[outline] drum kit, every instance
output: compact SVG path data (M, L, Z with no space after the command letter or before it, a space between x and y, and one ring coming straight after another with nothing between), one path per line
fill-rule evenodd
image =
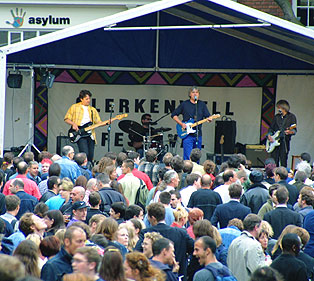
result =
M138 148L143 147L144 153L149 149L153 149L157 150L159 156L167 151L167 145L164 145L163 136L164 132L170 131L172 129L167 127L154 128L150 125L157 125L157 122L149 122L147 129L135 121L129 120L124 120L120 121L118 125L120 129L126 133L130 136L134 136L140 141L136 142L139 147L131 143L129 143L132 147Z

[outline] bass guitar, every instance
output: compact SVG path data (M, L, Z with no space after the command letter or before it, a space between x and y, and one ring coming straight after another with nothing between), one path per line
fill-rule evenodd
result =
M210 121L214 119L220 118L220 114L214 114L209 117L199 121L195 122L194 121L192 118L186 122L184 122L186 125L186 129L183 129L178 123L176 126L178 136L182 139L186 138L189 134L192 134L196 132L193 128L205 122Z
M87 137L91 135L91 130L92 130L99 127L107 125L111 122L115 120L120 120L128 116L128 114L120 114L122 115L118 115L110 120L107 120L93 125L92 122L87 123L82 126L79 126L79 130L77 131L75 130L71 127L68 131L68 137L69 137L71 142L74 143L76 143L79 139L83 137Z
M266 143L266 152L269 153L273 152L276 147L279 146L280 146L280 136L281 130L277 130L273 135L269 135L275 140L272 142L267 138ZM293 125L286 129L287 130L291 130L296 128L297 126L298 125L294 124Z

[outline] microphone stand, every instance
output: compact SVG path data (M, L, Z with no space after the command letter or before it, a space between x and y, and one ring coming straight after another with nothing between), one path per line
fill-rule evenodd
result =
M110 142L111 134L110 136L111 128L111 123L112 117L114 106L113 102L111 105L109 120L109 126L107 127L108 137L108 152L110 152Z
M193 98L195 99L196 107L196 113L195 122L199 121L197 120L198 116L198 101L196 96ZM196 146L198 149L199 135L199 129L197 124L196 129Z

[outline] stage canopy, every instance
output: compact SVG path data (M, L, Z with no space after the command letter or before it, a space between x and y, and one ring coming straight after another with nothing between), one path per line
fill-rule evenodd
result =
M113 15L8 46L0 49L0 145L1 153L3 148L5 89L7 72L6 68L7 64L43 65L52 65L57 68L70 68L118 70L189 72L257 72L292 73L308 74L314 72L314 31L229 0L164 0L149 4ZM142 30L138 27L157 27L162 29ZM135 30L117 30L123 27L134 27ZM106 29L111 26L111 30Z

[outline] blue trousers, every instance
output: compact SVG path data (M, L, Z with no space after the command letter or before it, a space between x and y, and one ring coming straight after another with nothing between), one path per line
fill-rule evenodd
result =
M197 140L196 136L190 135L187 136L187 137L183 139L183 156L184 160L188 160L190 159L190 155L193 148L197 148L201 149L202 145L202 136L199 136L198 139L198 143L196 146L196 140Z

